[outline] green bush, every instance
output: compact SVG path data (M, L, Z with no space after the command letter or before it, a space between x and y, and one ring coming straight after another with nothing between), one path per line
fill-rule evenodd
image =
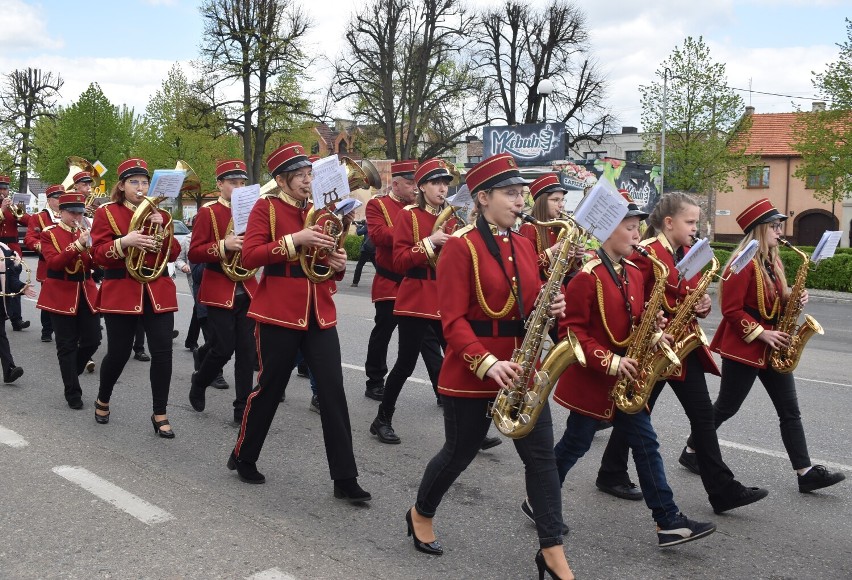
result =
M353 235L347 235L343 245L347 255L347 259L357 261L360 256L360 247L363 240L361 236Z

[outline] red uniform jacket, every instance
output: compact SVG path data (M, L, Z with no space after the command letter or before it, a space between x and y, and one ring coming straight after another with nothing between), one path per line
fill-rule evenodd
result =
M557 241L557 233L550 228L547 229L547 240L542 240L539 235L538 229L532 224L524 222L520 228L518 233L532 241L535 246L538 256L538 263L542 279L546 280L549 272L552 256L549 250Z
M669 272L662 306L667 319L671 320L680 305L686 297L690 288L695 288L701 277L700 273L689 280L679 280L672 248L665 235L660 234L657 238L646 240L641 244L649 253L668 266ZM650 299L655 281L652 262L638 253L634 253L630 259L641 269L645 282L645 302ZM708 347L703 345L694 351L700 358L704 371L719 376L721 374ZM671 375L671 380L685 380L685 369L681 368L679 375ZM697 321L692 323L697 326Z
M784 307L782 297L785 290L779 281L773 281L763 274L756 257L737 274L732 275L720 284L719 297L723 318L710 345L710 349L719 353L722 357L738 361L759 368L766 368L768 362L769 346L765 343L755 339L764 330L773 330Z
M96 210L92 227L92 255L96 264L105 269L104 279L100 287L97 305L98 310L104 313L133 314L141 314L143 310L143 292L147 291L155 312L160 313L178 310L175 284L167 272L152 282L143 284L131 277L127 270L125 262L126 250L121 249L119 239L128 233L130 222L133 214L132 203L105 203ZM163 245L159 253L168 257L168 261L173 262L180 252L180 244L171 236L171 243ZM145 259L146 264L153 265L157 256L150 252ZM159 210L166 224L171 218L167 212Z
M0 222L0 242L4 243L12 250L20 256L22 255L18 234L18 224L24 225L28 225L30 215L24 214L20 219L16 218L9 208L5 208L2 213L3 218Z
M82 290L85 297L85 304L93 314L97 312L96 306L98 294L98 289L91 277L93 262L89 249L77 242L79 234L64 224L48 225L41 233L40 242L46 266L46 274L38 300L37 308L64 315L75 316L81 307L80 296Z
M188 255L189 261L193 263L206 263L198 296L200 302L205 305L229 309L233 308L236 289L239 282L232 281L222 271L221 262L224 257L231 257L234 252L226 252L224 242L226 235L233 227L230 203L220 197L218 200L205 204L195 219ZM251 278L241 283L249 298L253 298L257 290L257 282L255 278Z
M576 364L569 366L560 379L553 397L558 404L585 415L610 420L614 413L614 403L608 396L616 381L616 374L620 359L631 339L632 322L627 310L625 296L616 285L601 259L597 258L588 262L567 285L570 298L567 302L566 317L559 321L559 336L563 339L569 328L576 336L588 361L586 367ZM625 267L627 272L626 297L630 304L633 321L637 323L644 309L644 278L639 268L625 259Z
M524 334L521 319L521 309L525 316L531 312L541 286L535 249L528 239L513 233L503 236L494 234L506 271L506 275L489 251L479 231L473 226L467 226L453 235L444 246L438 265L438 286L443 333L447 343L446 355L438 378L438 390L441 395L469 398L494 398L499 390L497 383L484 375L498 360L510 360L514 349L522 344ZM520 310L505 276L520 279L520 293L524 305ZM501 333L499 324L507 326ZM510 336L512 327L517 332Z
M36 214L31 215L27 226L27 232L24 239L27 247L37 252L38 256L38 261L36 275L37 282L44 282L47 270L47 265L40 248L42 232L48 227L59 223L59 216L53 216L49 208L46 208Z
M299 263L298 247L294 244L292 235L304 229L305 219L311 204L301 207L302 203L282 192L275 196L265 195L255 204L250 215L244 239L242 254L243 265L248 268L265 267L259 284L247 315L259 322L303 330L307 330L312 310L320 327L326 329L336 325L336 310L333 298L335 287L334 278L316 285L305 277ZM342 280L343 271L335 277Z
M365 212L369 236L376 248L375 259L375 264L377 271L372 284L372 302L395 300L402 276L394 271L393 262L393 238L394 226L398 213L406 206L405 202L391 193L387 195L374 197L368 201ZM387 274L391 274L398 279L389 278Z
M439 255L441 247L433 249L431 243L425 240L432 232L437 216L429 210L412 205L404 208L397 215L394 231L393 259L394 269L404 276L397 293L394 314L400 316L408 316L433 319L441 319L441 314L438 299L437 272L429 263L429 259Z

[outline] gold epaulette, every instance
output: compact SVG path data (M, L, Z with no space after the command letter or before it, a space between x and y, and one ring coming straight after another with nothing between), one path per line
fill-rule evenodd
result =
M386 193L379 193L371 197L374 199L379 198L383 198L388 196L388 194Z
M214 200L213 200L202 205L202 207L208 207L217 203L218 203L218 199Z
M638 269L639 268L636 264L626 258L622 260L625 265L628 265Z
M476 226L472 224L468 224L468 225L456 231L451 236L459 238L474 230Z
M44 232L48 231L57 227L57 224L52 224L50 225L45 227L42 231Z
M655 236L654 238L650 238L643 240L638 244L641 246L646 247L658 239Z
M597 257L589 260L582 268L582 272L590 274L594 268L602 263L602 260Z
M416 204L410 204L412 205L407 205L402 209L411 211L410 210L420 207Z

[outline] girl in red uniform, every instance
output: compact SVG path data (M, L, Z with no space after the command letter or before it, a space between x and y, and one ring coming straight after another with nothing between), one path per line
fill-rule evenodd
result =
M722 459L713 419L713 411L704 372L720 375L708 347L701 346L690 353L682 362L680 373L656 383L647 404L651 410L667 381L672 385L672 391L680 402L689 420L696 449L690 452L685 448L681 456L681 464L700 466L703 483L715 512L719 513L755 502L769 495L766 489L747 487L738 482ZM675 315L690 292L699 282L700 274L689 280L681 279L675 266L688 251L700 217L700 208L690 196L679 192L663 195L655 206L650 216L642 245L648 253L665 263L670 268L662 306L667 318ZM597 480L598 487L613 487L628 484L627 466L628 444L624 431L616 430L612 434L603 457ZM649 299L654 286L653 266L650 260L637 252L630 258L639 268L645 280L645 300ZM696 317L705 318L711 310L711 298L705 293L695 306Z
M511 232L517 213L523 208L523 186L528 182L521 177L513 158L507 154L498 154L478 163L467 175L467 182L475 201L479 215L475 224L462 229L446 242L438 268L438 285L442 325L448 346L439 381L439 391L444 401L445 445L427 466L418 491L416 504L405 516L416 549L429 554L443 554L443 549L433 532L432 519L446 492L475 457L492 421L487 416L488 407L500 388L516 379L521 367L511 360L513 351L524 339L523 319L531 312L541 285L535 248L527 239ZM562 547L562 512L558 478L552 450L553 434L549 407L545 406L531 434L512 441L525 466L526 490L537 514L536 523L541 548L535 558L541 576L546 569L556 578L573 578ZM550 310L557 317L562 315L565 305L560 293Z
M165 268L162 275L152 281L143 283L130 276L125 259L129 247L145 251L145 265L151 267L157 261L175 261L181 246L173 237L169 213L160 209L151 213L145 224L164 226L169 223L164 240L158 251L154 236L130 228L131 217L148 192L150 178L145 160L134 158L122 162L117 169L119 180L112 192L110 201L96 209L92 227L92 255L96 264L104 267L104 279L101 285L96 306L102 314L106 326L108 347L100 370L100 387L95 410L96 421L101 424L109 423L111 392L130 356L138 323L141 317L151 352L150 378L153 404L152 422L155 433L164 438L175 438L166 414L172 369L172 337L174 326L174 313L178 308L175 284Z
M564 206L564 196L567 190L561 185L557 176L551 173L537 179L530 185L530 192L533 197L534 202L531 212L532 216L541 222L555 220L560 216ZM520 226L519 233L533 242L538 254L538 261L542 279L547 280L554 252L558 251L557 236L559 230L531 224L525 222Z
M719 395L713 406L715 428L737 413L757 378L761 381L778 413L782 440L797 476L799 492L807 492L833 485L845 479L844 473L830 472L824 465L811 465L799 409L793 374L776 372L769 363L771 349L789 345L790 335L774 329L789 294L783 265L778 254L778 245L786 215L781 213L766 199L761 199L746 208L736 219L746 235L732 259L753 239L759 242L758 254L736 275L730 276L720 284L720 301L723 318L709 347L722 356L722 376ZM808 296L806 291L801 298L803 304L807 304ZM694 435L686 445L693 447Z
M250 215L242 249L242 263L245 268L264 267L262 278L249 307L248 316L257 322L255 337L260 363L258 385L248 398L237 442L227 464L229 469L236 469L240 478L247 483L264 483L265 477L256 469L256 463L278 406L284 393L300 349L317 381L321 421L328 463L335 497L355 503L371 500L371 495L360 487L353 449L350 422L343 383L340 346L336 326L336 312L333 296L335 282L333 278L317 284L308 279L299 264L299 251L303 246L330 250L327 265L335 271L337 280L342 279L346 264L345 250L335 248L335 239L321 232L323 227L304 228L310 205L312 174L311 164L301 144L291 143L280 147L267 158L267 165L279 189L278 193L267 194L256 203Z
M39 309L49 314L56 337L56 348L66 401L72 409L83 409L82 392L78 377L87 367L101 340L100 320L95 306L97 299L98 289L91 277L93 262L90 252L90 231L81 224L85 210L85 197L79 193L64 193L59 198L60 223L46 226L40 235L40 248L45 264L45 275L37 305Z
M452 176L443 160L431 159L420 164L415 173L415 182L418 188L417 205L407 206L395 217L393 256L394 270L405 275L397 292L394 313L398 320L399 345L397 359L387 378L381 404L369 430L383 443L397 444L401 441L392 427L392 419L398 397L405 382L414 370L424 338L431 329L444 345L435 268L434 264L449 236L443 227L432 234L433 226L442 210Z

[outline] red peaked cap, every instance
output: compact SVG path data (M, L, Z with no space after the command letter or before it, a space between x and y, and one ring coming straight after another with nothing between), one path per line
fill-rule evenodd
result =
M515 159L509 153L502 153L486 158L474 166L466 175L466 183L472 195L476 195L477 191L517 184L529 184L529 181L521 176Z
M561 183L557 175L553 173L549 173L535 180L530 186L530 191L535 201L540 196L544 194L549 194L555 192L567 192L567 190Z
M142 158L132 158L122 162L118 167L117 170L119 181L122 181L133 175L143 175L149 178L148 165Z
M776 209L766 197L753 203L737 216L736 220L743 232L747 234L754 229L757 225L770 222L776 220L785 221L788 217Z
M311 163L308 158L304 148L300 143L292 142L281 146L268 156L266 161L269 172L273 177L281 173L295 170L304 167L310 167Z
M392 162L391 167L391 173L392 177L401 177L407 179L413 179L418 166L418 160L402 160L398 161Z
M51 198L58 197L65 193L65 189L63 185L59 184L55 184L48 187L45 191L46 197Z
M220 161L217 165L215 171L217 180L232 179L248 179L246 165L244 161L239 159L229 159L231 160Z
M453 178L447 167L447 163L441 159L433 158L425 161L419 164L414 176L415 181L418 186L428 181L445 178L449 180Z

